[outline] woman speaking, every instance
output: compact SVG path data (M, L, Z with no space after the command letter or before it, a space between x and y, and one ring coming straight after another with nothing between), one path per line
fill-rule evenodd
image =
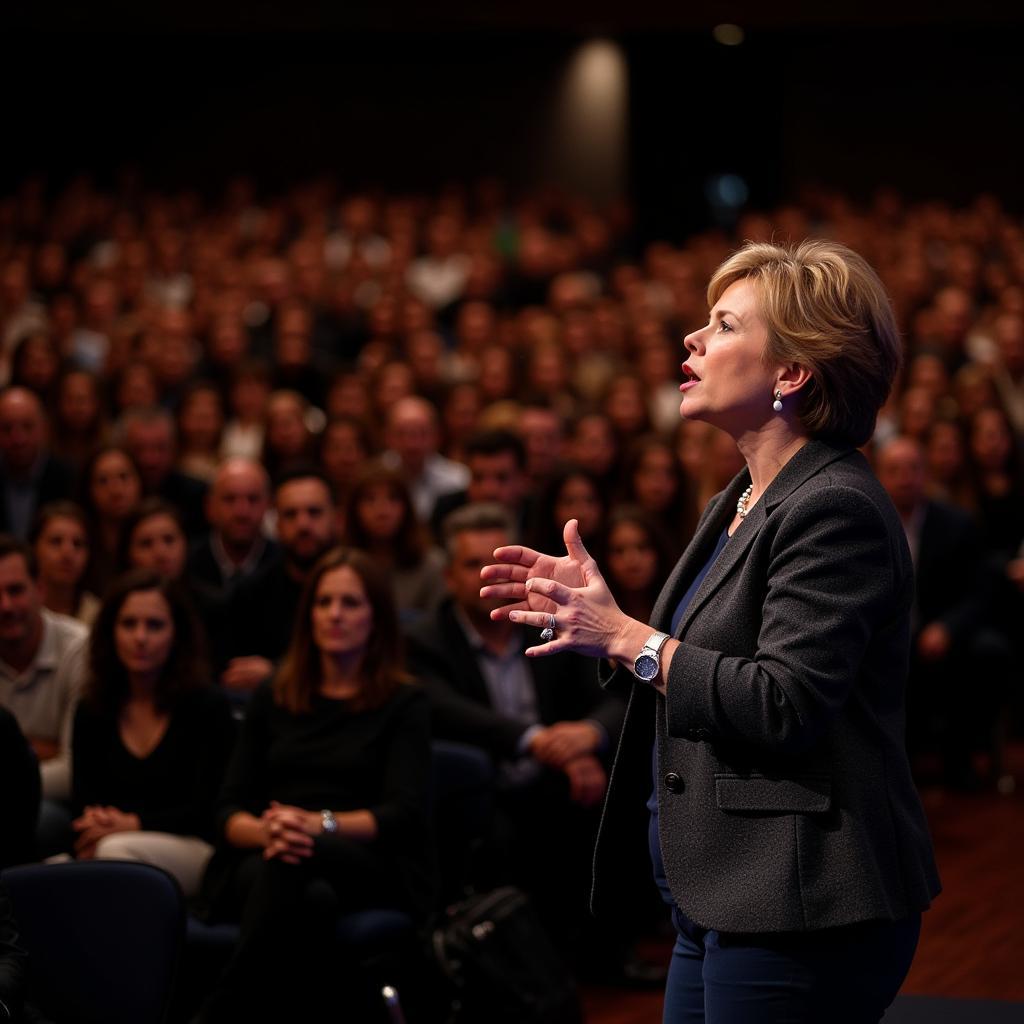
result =
M940 889L931 844L904 750L904 697L914 585L911 559L900 519L857 447L867 442L900 362L900 341L884 287L864 260L842 245L811 240L791 249L750 243L719 267L709 285L710 322L687 337L680 415L717 426L734 437L747 466L707 507L688 548L665 584L648 625L621 613L571 519L565 527L566 556L556 557L518 546L497 549L496 564L483 568L484 594L513 600L493 614L542 629L541 643L525 652L534 658L573 649L605 660L606 684L631 686L630 707L613 770L602 827L604 838L621 828L639 773L650 797L650 853L659 885L678 931L665 994L666 1023L878 1022L906 975L918 940L921 912ZM618 844L599 841L595 862L595 907L619 884L610 858ZM652 791L650 718L655 720Z

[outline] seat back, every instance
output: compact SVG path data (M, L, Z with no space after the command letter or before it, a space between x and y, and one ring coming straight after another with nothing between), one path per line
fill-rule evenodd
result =
M493 801L494 768L490 757L480 748L453 742L436 740L432 742L433 809L440 877L440 897L442 906L462 896L471 876L473 858L489 825Z
M22 938L30 957L33 998L44 1013L64 1024L159 1024L165 1019L184 935L186 906L177 882L161 869L137 862L88 861L63 864L36 864L11 868L3 873Z

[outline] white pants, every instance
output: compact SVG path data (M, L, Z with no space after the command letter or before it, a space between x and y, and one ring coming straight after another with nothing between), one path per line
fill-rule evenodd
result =
M179 883L187 899L196 895L206 866L213 852L213 846L198 837L146 831L127 831L109 834L97 841L94 858L139 861L159 867L171 874Z

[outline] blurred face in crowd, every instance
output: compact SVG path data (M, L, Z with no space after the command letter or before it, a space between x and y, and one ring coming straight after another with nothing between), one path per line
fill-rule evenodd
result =
M75 587L85 571L89 555L89 544L85 529L78 520L70 517L54 516L48 520L37 538L34 548L38 579L44 587L48 584L62 588Z
M393 406L388 426L388 444L399 456L406 469L414 473L420 472L428 456L436 452L439 440L436 414L428 403L419 398L405 398Z
M604 477L611 469L616 457L617 442L609 420L602 415L588 415L578 421L573 432L571 446L571 460L598 477Z
M302 454L309 442L310 436L305 421L305 408L302 399L297 395L287 392L279 392L271 396L267 409L266 432L267 443L274 452L285 457L294 457Z
M366 485L357 501L356 513L363 528L369 537L377 541L388 540L394 537L401 526L405 512L404 503L391 484L383 481Z
M1006 469L1012 450L1012 435L1004 415L998 410L993 408L980 410L971 421L970 450L981 471L1002 471Z
M527 483L525 473L519 465L514 451L499 451L492 453L474 453L469 456L468 461L471 477L468 487L468 498L470 502L495 502L515 511L523 499Z
M176 456L176 449L173 425L169 419L160 418L151 420L133 420L129 422L125 435L125 446L137 466L144 485L149 490L156 490L173 468Z
M41 624L40 610L43 598L36 582L31 576L24 557L16 552L0 559L0 649L20 644L34 634Z
M309 568L334 543L335 519L330 492L324 482L314 477L292 479L278 487L275 497L279 539L290 561L302 568Z
M509 544L511 539L504 529L487 529L483 530L464 530L456 534L449 542L449 560L446 572L446 580L449 591L457 605L472 619L479 621L486 620L491 610L508 603L504 598L481 598L480 569L493 561L493 553L496 548Z
M21 475L30 471L42 453L45 433L44 414L38 399L31 391L14 386L0 396L0 454L8 471Z
M673 456L668 447L649 447L644 451L633 477L633 490L636 501L644 508L655 513L663 512L671 505L676 496L677 486Z
M361 655L367 647L373 626L373 609L361 580L357 573L349 566L341 566L323 573L318 583L311 611L311 624L314 644L323 655L346 658Z
M202 388L189 394L180 410L180 431L183 447L189 451L216 452L224 424L223 410L219 393L213 389Z
M262 523L269 506L269 483L265 470L258 464L246 460L234 459L221 466L214 479L207 498L207 516L213 530L219 533L224 543L229 547L250 548L261 533Z
M138 473L130 458L123 451L111 450L100 455L93 465L90 482L90 496L94 507L101 518L117 520L124 519L141 500L141 484Z
M929 474L934 480L947 484L955 482L957 475L964 469L965 457L965 446L961 431L955 423L938 421L933 427L928 438L926 457Z
M657 568L657 552L646 532L639 523L624 520L617 523L609 533L606 558L609 576L618 586L627 591L638 592L643 591L654 585Z
M172 651L175 633L172 611L165 597L157 590L139 590L127 595L116 617L114 627L114 639L117 656L130 677L155 679L159 676Z
M600 532L603 516L603 505L595 486L589 478L581 475L572 475L567 478L559 489L554 506L555 523L560 527L571 518L577 519L580 535L585 538L594 538Z
M563 442L562 428L560 419L555 411L537 407L522 409L518 422L518 428L527 452L527 463L529 475L536 479L549 476L561 459Z
M95 379L85 372L73 372L66 375L60 383L57 401L59 418L68 430L74 432L85 432L90 431L100 412L100 399Z
M137 524L130 539L128 553L132 567L150 569L172 579L178 579L184 572L187 553L187 541L178 523L172 516L161 513L147 517Z
M908 517L923 499L926 479L924 455L920 446L915 440L907 437L898 437L886 444L876 459L876 472L880 482L888 493L901 516Z
M368 457L359 429L354 424L344 421L339 421L328 424L324 431L321 448L321 463L325 472L335 483L352 481Z

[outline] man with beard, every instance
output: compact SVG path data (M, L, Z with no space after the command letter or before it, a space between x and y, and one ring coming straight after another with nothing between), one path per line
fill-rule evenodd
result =
M275 489L274 497L282 559L273 562L239 587L232 602L230 618L234 653L221 677L222 684L230 690L250 692L273 672L276 662L284 653L291 639L295 610L309 571L316 562L336 541L333 488L325 476L315 469L297 469L282 477Z

